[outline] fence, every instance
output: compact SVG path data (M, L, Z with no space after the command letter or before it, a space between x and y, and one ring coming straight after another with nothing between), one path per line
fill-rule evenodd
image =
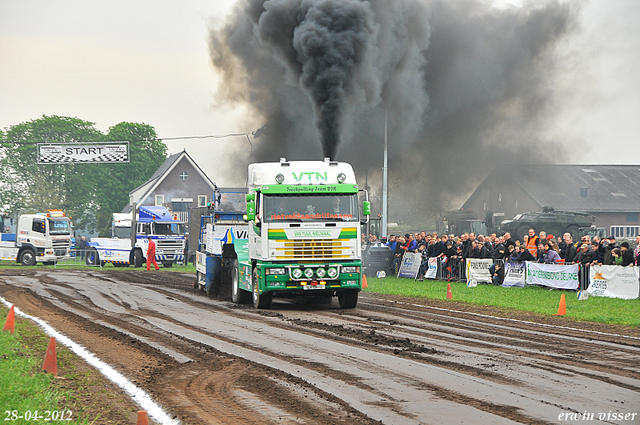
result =
M457 258L437 257L437 270L435 280L440 280L454 282L467 281L466 270L466 261L462 258ZM590 271L590 264L585 265L580 265L578 274L579 290L585 290L589 287ZM424 256L416 279L423 279L428 267L428 259ZM394 271L396 276L398 275L400 262L394 262ZM504 267L504 259L493 260L494 265L498 264Z

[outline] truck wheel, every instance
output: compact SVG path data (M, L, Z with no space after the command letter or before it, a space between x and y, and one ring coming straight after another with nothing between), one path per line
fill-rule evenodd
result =
M21 253L19 257L20 263L24 266L32 266L36 264L36 257L34 252L30 249L26 249Z
M269 292L259 293L258 276L257 269L254 269L252 273L253 299L254 308L261 309L269 309L271 306L273 295L273 293Z
M237 304L245 304L249 302L249 298L250 294L243 290L239 288L239 268L237 259L234 259L233 263L231 267L232 278L231 286L232 284L232 301Z
M340 308L345 309L351 309L356 307L358 299L358 291L353 289L349 289L338 293L338 297Z
M565 233L569 233L571 236L574 242L578 241L581 237L578 226L571 225L566 228Z
M143 261L143 259L142 254L140 250L136 249L133 253L133 266L137 268L142 267Z
M90 249L87 253L85 257L85 259L86 265L93 266L98 265L99 263L99 255L96 249Z

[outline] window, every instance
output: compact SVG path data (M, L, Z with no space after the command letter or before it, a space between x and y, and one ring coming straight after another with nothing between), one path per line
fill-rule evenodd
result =
M628 212L627 215L627 222L638 222L638 212Z
M188 173L186 171L182 171L179 176L181 180L186 181L188 178Z
M32 231L45 234L45 224L44 219L42 219L34 218L32 224Z
M198 195L198 207L206 207L207 201L207 196L205 195Z
M164 195L155 195L155 206L163 206L164 202Z
M623 226L619 225L613 226L612 224L611 229L611 234L617 238L626 239L632 239L639 235L640 235L640 226Z

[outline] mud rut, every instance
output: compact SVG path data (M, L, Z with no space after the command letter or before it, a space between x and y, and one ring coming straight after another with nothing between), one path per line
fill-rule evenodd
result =
M192 288L194 276L179 273L126 270L67 271L59 270L7 272L0 274L0 295L28 313L42 318L125 374L184 424L362 424L525 423L530 424L569 423L558 419L561 413L623 413L638 412L640 404L640 329L573 323L564 318L547 318L523 314L515 320L493 316L506 314L494 309L474 308L450 302L430 302L362 294L356 310L339 310L336 299L330 304L294 303L275 299L271 310L263 311L210 298ZM626 421L603 420L607 423L630 423Z

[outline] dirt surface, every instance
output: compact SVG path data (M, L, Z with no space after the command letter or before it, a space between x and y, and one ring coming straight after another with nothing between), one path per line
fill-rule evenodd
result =
M41 318L125 375L183 424L433 424L451 423L482 424L518 423L535 424L560 423L640 423L640 329L575 322L563 317L549 317L457 303L361 294L357 309L341 310L336 303L297 303L275 299L271 310L259 311L249 306L213 299L193 289L193 275L164 271L152 273L130 269L78 271L32 269L0 272L0 295L27 313ZM95 423L122 423L122 417L135 419L136 405L114 386L112 392L95 392L101 403L119 414L102 418ZM633 420L612 419L612 413L635 413Z

